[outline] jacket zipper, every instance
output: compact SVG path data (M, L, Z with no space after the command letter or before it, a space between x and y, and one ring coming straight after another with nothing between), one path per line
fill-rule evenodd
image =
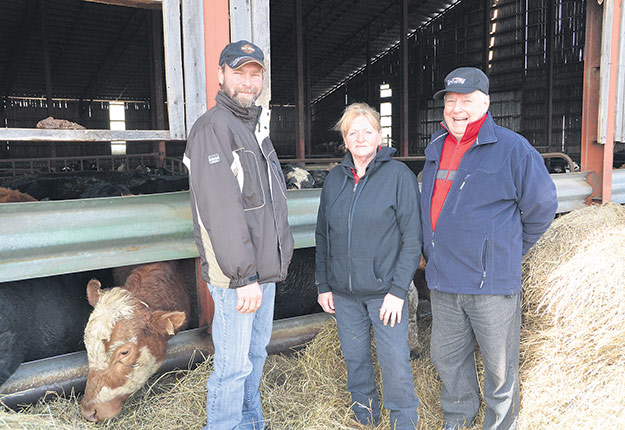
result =
M487 275L486 266L487 266L486 259L488 247L488 240L485 240L482 252L482 257L481 261L482 263L482 277L481 282L479 288L481 289L483 286L486 279L486 273Z
M456 199L452 213L456 213L457 207L458 207L461 196L462 191L469 179L472 174L468 174L463 180L463 181L460 186L458 191L458 195Z
M360 187L355 182L352 192L352 198L350 204L350 208L348 218L348 245L347 243L348 251L349 270L348 281L348 286L350 293L353 293L352 281L351 252L351 244L352 222L353 217L357 199L361 193L365 183L368 178L366 176L362 179L362 183Z
M284 272L283 263L283 255L281 239L281 233L280 229L278 225L277 218L274 201L272 182L271 177L271 160L269 160L265 153L261 142L256 139L259 146L260 151L264 158L267 166L267 174L269 186L270 199L271 203L274 222L274 225L276 229L278 246L279 256L279 270L278 277L280 278Z
M348 218L348 263L349 265L348 286L350 293L353 293L352 282L351 258L351 233L352 215L357 187L358 183L355 183L352 192L350 207Z

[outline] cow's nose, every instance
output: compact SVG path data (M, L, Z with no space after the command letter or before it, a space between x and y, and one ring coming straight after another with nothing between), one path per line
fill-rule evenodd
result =
M92 422L97 422L97 410L94 408L85 409L85 407L81 408L81 412L84 418L89 421Z

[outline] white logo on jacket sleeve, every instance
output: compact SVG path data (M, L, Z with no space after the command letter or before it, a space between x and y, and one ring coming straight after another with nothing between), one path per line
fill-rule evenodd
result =
M220 162L220 155L218 154L212 154L208 156L208 160L209 164L215 164L219 162Z
M240 190L242 193L244 182L244 173L239 156L238 151L232 151L233 157L233 161L230 167L234 175L237 180Z

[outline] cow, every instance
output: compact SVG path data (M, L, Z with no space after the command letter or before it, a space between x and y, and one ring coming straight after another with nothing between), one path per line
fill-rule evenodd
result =
M282 169L285 179L287 190L300 189L307 189L314 188L315 182L311 174L305 169L292 164L287 164L282 167Z
M111 270L94 271L0 283L0 394L2 384L12 375L23 362L31 361L73 352L84 349L82 332L88 320L91 309L87 300L84 287L90 278L96 276L108 282L112 281Z
M190 312L190 300L176 262L161 262L140 266L133 270L123 286L104 290L97 279L92 279L87 285L87 298L93 309L84 332L84 341L88 356L89 368L85 391L81 403L81 413L88 421L99 422L117 415L126 399L144 385L159 368L167 354L167 340L179 331L187 328L187 317Z
M3 187L0 187L0 203L9 203L26 202L30 202L36 201L38 200L26 193L23 193L17 190L12 189Z
M315 284L315 247L295 249L288 270L287 278L283 281L276 284L276 290L274 312L274 320L322 312L321 308L317 302L317 288Z
M415 359L420 357L423 349L418 336L418 320L427 316L429 314L418 307L421 300L423 309L430 300L429 290L425 278L425 260L422 255L418 268L415 273L407 294L409 326L409 336L408 341L411 358Z

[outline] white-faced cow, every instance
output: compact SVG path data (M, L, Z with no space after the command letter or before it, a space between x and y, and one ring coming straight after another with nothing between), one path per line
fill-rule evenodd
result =
M101 421L117 415L126 399L144 385L150 376L158 370L166 356L168 339L180 330L186 328L190 307L189 297L175 262L162 262L138 267L131 272L124 286L103 290L98 280L94 279L87 284L87 298L94 309L85 328L84 339L89 361L89 372L81 409L83 416L90 421Z

